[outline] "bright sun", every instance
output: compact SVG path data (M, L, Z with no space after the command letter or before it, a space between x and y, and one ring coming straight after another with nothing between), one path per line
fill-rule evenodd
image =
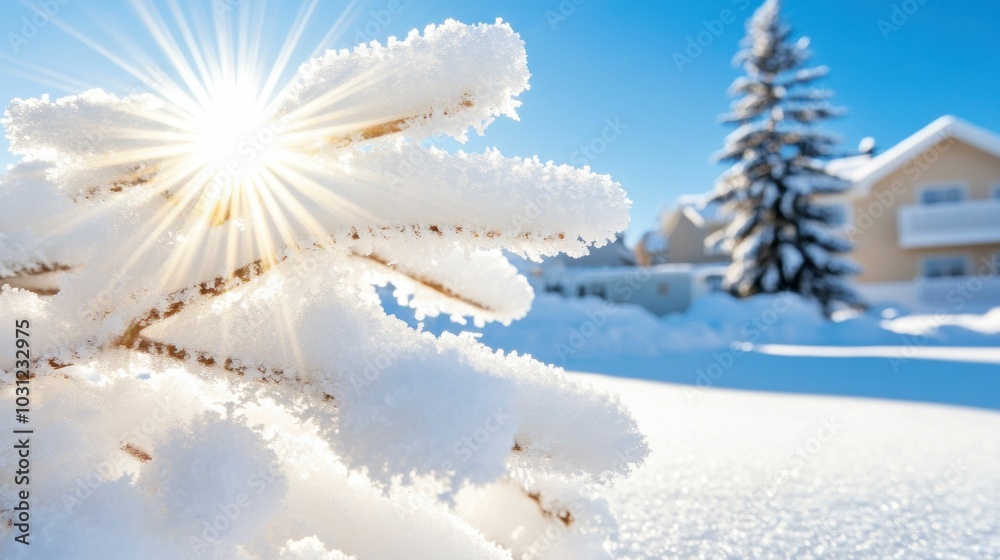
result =
M340 106L373 75L337 85L321 97L301 105L289 106L287 94L297 77L285 71L319 0L307 0L279 51L270 57L262 52L260 32L267 16L244 5L231 13L212 12L212 26L172 9L170 22L147 0L134 0L134 6L171 69L165 73L141 52L134 63L119 58L94 40L67 28L80 41L103 54L146 85L153 102L142 95L122 99L122 107L133 112L131 126L113 130L134 146L100 156L92 165L123 170L106 188L110 193L136 189L157 207L135 246L136 257L161 240L171 246L171 256L162 264L164 285L208 261L230 263L233 269L249 261L269 266L292 250L329 246L329 230L320 224L320 217L371 216L369 212L329 187L349 165L330 159L315 161L325 146L340 147L359 138L369 139L400 130L403 120L394 115L385 121L351 120L352 108ZM339 19L313 53L321 52L344 30Z
M253 92L232 88L216 92L203 110L192 116L189 124L193 142L185 164L198 168L200 177L207 181L198 204L213 225L218 226L233 218L234 198L246 196L256 189L267 185L266 170L276 161L281 142L279 127Z
M195 136L195 152L205 159L204 164L212 169L213 173L226 172L240 175L240 169L259 161L275 139L275 134L265 110L252 94L247 92L233 91L221 94L213 98L211 105L205 108L204 113L192 119L192 131Z

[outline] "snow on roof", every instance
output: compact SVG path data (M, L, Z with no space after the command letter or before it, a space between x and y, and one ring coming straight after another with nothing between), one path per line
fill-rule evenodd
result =
M682 213L699 228L703 228L709 225L722 223L727 221L721 210L721 204L710 202L711 194L702 194L682 195L677 198L677 209Z
M643 234L643 235L638 243L649 253L666 253L669 248L669 239L660 230L650 230Z
M868 164L856 168L844 177L854 182L854 188L858 194L866 194L874 184L888 176L900 167L931 148L946 138L955 138L983 151L1000 158L1000 137L951 115L944 115L890 149L876 157L872 158Z
M840 158L829 161L825 166L825 170L833 176L850 180L852 175L860 168L872 161L873 157L868 153Z

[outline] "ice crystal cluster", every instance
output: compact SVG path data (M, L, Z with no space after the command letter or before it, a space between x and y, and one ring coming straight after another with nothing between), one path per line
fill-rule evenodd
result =
M469 335L435 337L384 313L376 289L387 285L420 316L444 314L458 321L511 323L524 315L532 302L531 288L504 256L585 255L588 246L604 244L627 225L629 202L617 182L587 170L498 153L448 153L423 141L444 134L463 141L470 129L480 134L498 117L516 118L519 94L529 87L524 42L506 23L470 25L449 21L397 40L324 53L302 65L291 83L263 102L246 101L242 84L193 80L161 83L146 93L118 96L97 89L62 98L16 99L3 118L13 153L21 158L0 183L0 315L6 328L25 318L31 325L32 526L28 548L12 542L10 524L2 523L4 558L181 558L338 559L604 558L617 533L613 518L594 490L626 474L646 456L645 441L619 399L526 356L494 352ZM13 418L15 365L13 352L2 352L4 418ZM0 511L11 519L18 488L4 476ZM0 470L12 472L14 456L4 453Z

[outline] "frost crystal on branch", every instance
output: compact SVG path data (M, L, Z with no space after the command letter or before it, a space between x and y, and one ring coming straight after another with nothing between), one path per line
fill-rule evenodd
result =
M803 68L810 56L807 38L792 41L791 29L780 20L780 0L766 0L749 21L741 49L734 60L746 70L746 76L737 79L729 90L736 98L724 120L736 126L715 158L732 165L717 182L712 198L735 216L730 226L708 240L709 245L719 245L732 253L733 261L724 280L729 290L738 295L792 291L819 302L828 314L839 304L862 305L856 293L848 285L845 278L857 272L855 265L837 255L851 251L851 244L836 234L836 214L821 205L822 197L845 192L850 184L828 173L823 160L833 155L838 139L814 129L817 123L842 113L828 102L831 92L808 87L828 72L825 67Z
M121 97L98 90L60 99L13 100L3 119L14 153L24 157L0 186L9 201L0 211L0 279L38 289L41 275L58 273L58 293L50 299L4 287L0 299L2 317L29 317L37 322L32 363L45 407L38 424L58 440L36 502L40 517L53 521L35 536L32 553L84 550L96 558L345 558L480 558L541 557L604 558L603 542L615 533L610 517L586 497L591 486L625 474L646 456L645 441L619 400L525 356L496 353L469 336L431 336L383 313L374 287L389 283L419 314L508 323L525 315L533 293L501 251L533 258L561 253L579 255L610 240L627 225L629 202L617 183L589 171L496 152L452 154L420 144L427 136L445 134L463 141L470 127L480 134L498 116L516 118L517 96L529 86L523 41L505 23L468 26L451 20L397 40L324 54L304 64L289 87L279 90L267 80L259 93L210 76L158 84L151 93ZM102 470L86 498L63 500L95 465ZM109 511L126 519L113 527L117 549L107 549ZM560 527L558 538L537 542L551 525ZM9 512L12 488L5 481L2 509ZM514 514L535 511L529 521Z

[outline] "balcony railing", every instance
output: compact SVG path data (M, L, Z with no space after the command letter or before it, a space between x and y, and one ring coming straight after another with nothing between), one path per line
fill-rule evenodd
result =
M917 294L920 301L924 303L944 305L954 307L959 303L966 305L985 305L991 307L1000 302L1000 279L992 275L969 276L936 278L921 278L916 281Z
M939 247L975 244L1000 243L1000 200L987 199L983 200L973 200L957 203L926 205L913 205L900 208L898 216L898 228L900 245L905 248Z

